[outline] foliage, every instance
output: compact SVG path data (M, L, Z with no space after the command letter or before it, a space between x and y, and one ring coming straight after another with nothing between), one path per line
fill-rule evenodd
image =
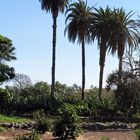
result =
M66 7L67 9L69 2L69 0L57 0L59 1L51 0L52 1L48 0L38 0L40 1L42 10L45 10L47 12L52 12L50 13L54 16L52 17L57 16L58 16L58 13L61 12L63 13Z
M58 109L58 108L63 107L64 102L65 103L73 104L79 116L80 115L87 115L85 116L92 115L96 115L98 111L99 112L103 115L112 115L112 113L116 111L117 108L115 100L113 96L107 96L105 91L103 98L101 103L97 99L98 88L93 88L91 89L87 92L85 92L85 100L81 102L80 88L76 85L75 85L68 87L68 86L64 84L60 84L58 81L56 84L56 92L53 98L51 100L50 95L50 85L49 85L45 82L38 82L31 86L30 86L20 90L20 92L16 91L17 90L13 87L6 87L6 90L3 91L7 93L1 95L5 95L3 100L2 96L1 99L5 102L3 103L4 109L6 106L8 112L13 110L18 113L33 112L42 109L49 114L56 114Z
M111 116L115 114L117 111L117 104L114 98L113 97L109 97L107 96L103 98L102 101L99 102L99 105L100 115L105 116L110 116L111 114Z
M0 84L4 83L3 82L14 78L15 74L14 69L13 67L9 67L9 66L5 64L1 64L0 62Z
M31 134L20 135L15 138L15 140L40 140L40 136L35 132L32 132Z
M50 125L50 124L49 120L46 116L43 110L39 110L35 112L34 111L33 116L34 117L36 124L37 122L36 129L36 130L42 133L45 133L48 129L49 131Z
M136 113L138 109L139 111L140 95L140 81L139 76L136 75L130 72L124 72L126 71L122 72L122 80L120 84L119 81L119 74L118 72L114 72L108 76L107 83L107 89L113 89L115 94L115 98L120 111L126 113L130 113L127 115L134 113Z
M41 108L44 109L49 110L50 108L50 94L49 96L50 92L50 86L45 82L38 82L33 86L29 86L22 89L18 89L14 87L6 87L6 90L10 93L8 94L12 95L11 106L12 110L16 110L14 111L21 113L32 111L35 111Z
M101 140L109 140L109 138L107 137L102 137Z
M31 120L32 119L22 117L14 116L8 116L0 114L0 123L4 123L2 122L9 123L17 123L22 122L20 123L30 122Z
M62 139L67 139L69 137L73 138L74 139L75 139L77 135L78 135L80 131L80 127L79 122L80 120L78 115L77 114L75 109L73 105L68 104L64 104L62 108L60 108L58 112L59 112L60 118L55 124L53 131L53 135L56 136L60 137Z
M89 115L89 110L90 110L88 106L88 103L84 101L80 102L81 101L77 102L74 106L79 116L80 115Z
M14 86L6 86L6 89L1 89L3 90L2 93L5 92L7 93L0 95L1 96L5 95L4 96L4 100L8 101L8 103L4 102L3 105L4 109L8 109L7 111L9 112L10 110L20 114L20 113L31 112L41 109L43 109L47 112L49 113L51 112L52 114L56 113L57 109L64 103L70 103L74 104L80 101L80 90L81 88L77 85L75 84L71 86L70 87L65 84L62 84L56 81L55 90L56 91L53 98L50 97L51 86L48 83L44 82L40 81L42 82L38 82L33 85L30 85L22 89L18 89ZM2 99L1 103L2 105L3 100L2 96L1 98Z
M137 136L138 140L140 140L140 129L136 129L135 132L135 133Z
M97 98L97 95L96 94L91 92L90 94L89 92L89 95L87 99L88 107L89 105L90 114L98 117L99 116L112 116L116 113L118 108L117 105L117 104L114 97L113 96L105 95L103 97L101 101L100 102ZM107 94L106 92L105 94Z
M1 111L6 110L10 108L11 98L9 92L7 90L3 89L0 88L0 101L1 99L0 104L0 111L3 112Z
M6 129L4 127L0 126L0 132L4 132Z
M15 49L12 44L12 41L9 39L1 35L0 36L0 84L4 83L3 82L8 80L14 78L15 74L14 73L14 69L13 67L9 67L9 66L5 64L5 62L13 60L17 59L16 58L14 55L14 51Z

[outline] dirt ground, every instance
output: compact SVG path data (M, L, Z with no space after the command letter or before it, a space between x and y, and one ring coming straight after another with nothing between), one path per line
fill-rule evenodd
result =
M121 131L117 130L119 131L107 130L109 131L88 132L84 133L79 136L78 140L101 140L102 137L107 137L111 139L109 140L136 140L136 136L134 132L135 131ZM0 140L14 140L14 139L17 135L21 135L26 133L30 133L30 131L24 130L9 130L11 131L4 132L0 132ZM46 133L42 136L42 140L57 140L57 138L55 138L51 135L52 134L48 132Z
M110 140L136 140L136 136L134 131L103 131L99 132L89 132L85 133L81 136L83 136L83 139L80 140L101 140L102 137L108 137L109 139Z

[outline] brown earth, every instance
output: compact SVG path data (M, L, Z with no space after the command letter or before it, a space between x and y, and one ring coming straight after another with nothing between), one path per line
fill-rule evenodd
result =
M117 130L113 131L109 130L109 131L91 132L84 133L82 136L83 136L83 139L80 140L101 140L102 137L108 137L109 139L110 140L136 140L136 136L134 131L115 131Z
M107 137L111 139L109 140L136 140L136 136L134 132L135 131L124 131L120 130L116 131L118 130L112 131L114 130L107 130L109 131L105 131L91 132L93 131L89 132L87 132L80 135L82 136L79 136L78 140L101 140L102 137ZM14 140L14 138L18 135L27 134L25 133L30 133L30 131L24 130L11 130L4 132L0 132L0 140ZM51 135L52 134L48 132L43 135L42 136L42 140L57 140L57 138L55 138Z

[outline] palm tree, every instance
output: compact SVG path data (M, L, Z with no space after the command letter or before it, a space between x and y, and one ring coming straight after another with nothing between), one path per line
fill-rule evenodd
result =
M126 47L136 48L138 45L139 37L139 33L137 29L137 25L135 20L131 19L133 14L132 14L131 10L129 13L126 13L124 9L122 8L118 9L114 9L113 12L113 18L114 28L112 30L112 35L110 37L109 43L111 47L109 50L110 50L113 55L117 50L117 52L119 60L119 81L121 84L122 67L123 55Z
M91 22L92 16L92 7L88 7L87 4L88 3L81 0L79 2L75 2L72 4L71 4L69 8L66 12L66 14L68 14L66 18L66 22L69 21L65 29L65 34L67 30L67 32L69 41L72 41L73 43L77 40L78 43L81 44L82 50L82 100L84 100L85 81L85 42L89 42L90 40L89 27Z
M57 21L58 13L61 12L63 13L66 7L67 9L69 2L69 0L38 0L41 2L41 6L42 10L45 10L47 12L51 12L53 20L53 27L52 25L53 30L53 34L52 49L52 73L51 77L52 75L51 79L52 77L51 90L51 97L53 97L54 93L55 76L55 67L56 51L56 35Z
M109 47L108 41L109 41L111 35L113 23L112 20L112 15L113 17L112 11L108 6L105 10L100 7L101 8L97 9L95 7L95 12L92 20L91 33L92 35L91 36L93 40L93 42L96 38L98 42L98 46L100 50L100 54L99 63L100 67L99 78L99 92L98 97L100 101L101 99L102 88L103 78L104 67L105 63L106 53Z

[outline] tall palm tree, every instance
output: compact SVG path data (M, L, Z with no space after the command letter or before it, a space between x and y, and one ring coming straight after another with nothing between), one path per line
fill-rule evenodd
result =
M137 29L137 25L135 20L132 19L132 15L133 15L131 11L127 13L126 14L125 10L122 8L118 9L114 9L113 12L113 18L114 28L112 30L112 35L110 37L109 43L111 47L109 50L110 50L113 55L117 50L117 52L119 60L119 81L121 84L122 67L123 55L126 47L136 48L138 45L139 37L139 33Z
M55 67L56 51L56 36L57 20L58 14L59 12L63 13L66 7L67 9L69 2L69 0L38 0L40 1L42 10L45 10L47 12L51 12L53 20L53 24L52 29L53 27L53 34L52 49L52 73L51 77L52 75L51 79L52 77L51 90L51 97L53 97L54 93L55 76Z
M68 39L74 43L77 40L78 43L81 44L82 50L82 100L84 100L85 81L85 42L89 42L90 41L90 37L89 28L91 21L93 13L92 12L92 7L87 6L87 2L85 2L81 0L78 1L80 2L75 2L72 4L71 4L69 8L66 12L66 14L68 14L66 18L66 22L70 21L69 22L66 27L65 30L65 34L67 31L68 37Z
M108 41L109 41L112 30L112 25L113 27L112 20L112 15L113 17L112 11L108 6L105 10L100 7L101 8L97 9L95 7L95 11L92 21L91 32L91 36L94 42L94 39L97 39L98 43L98 46L100 50L100 54L99 63L100 67L99 78L99 92L98 97L100 101L101 99L102 87L103 79L103 75L105 62L106 54L107 51L109 46Z

